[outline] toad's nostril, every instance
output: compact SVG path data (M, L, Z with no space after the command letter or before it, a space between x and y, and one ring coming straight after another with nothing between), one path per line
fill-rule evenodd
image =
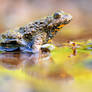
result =
M64 15L64 19L68 21L71 21L72 20L72 16L70 15Z

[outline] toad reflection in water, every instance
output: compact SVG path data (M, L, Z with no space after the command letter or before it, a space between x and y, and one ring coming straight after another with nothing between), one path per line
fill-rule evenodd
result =
M40 60L44 58L44 60L47 56L49 61L50 57L49 55L50 55L49 51L44 50L44 51L41 52L43 53L34 53L36 54L28 53L29 52L24 53L19 51L11 52L4 52L0 54L0 65L4 66L5 68L12 69L17 69L21 67L25 67L23 68L28 67L30 67L34 65L39 63Z
M24 54L26 53L16 52L7 52L0 54L0 61L1 65L5 66L4 67L12 69L22 67L25 62L26 62L26 63L30 61L31 65L34 65L37 61L38 63L37 59L38 61L38 56L37 55L33 55L29 53Z

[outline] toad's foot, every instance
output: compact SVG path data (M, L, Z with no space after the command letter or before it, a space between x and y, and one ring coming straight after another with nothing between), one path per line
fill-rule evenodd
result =
M45 44L41 46L42 50L44 48L48 48L46 49L51 50L55 49L55 46L53 44Z

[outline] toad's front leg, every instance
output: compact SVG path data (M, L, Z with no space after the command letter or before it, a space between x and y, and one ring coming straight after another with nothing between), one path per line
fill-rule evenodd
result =
M33 40L30 42L28 42L27 46L23 47L21 47L21 50L25 52L38 53L39 52L44 40L44 39L47 37L42 34L39 34L37 35L34 37L33 36Z
M35 52L39 52L42 44L43 44L43 39L42 35L37 35L34 39L32 47L34 53Z

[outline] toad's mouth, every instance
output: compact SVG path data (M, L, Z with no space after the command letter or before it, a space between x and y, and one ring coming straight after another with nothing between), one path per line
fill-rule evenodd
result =
M64 27L64 24L62 24L57 28L62 29L60 28Z
M61 31L59 30L65 26L66 25L62 24L61 25L57 27L55 31Z

